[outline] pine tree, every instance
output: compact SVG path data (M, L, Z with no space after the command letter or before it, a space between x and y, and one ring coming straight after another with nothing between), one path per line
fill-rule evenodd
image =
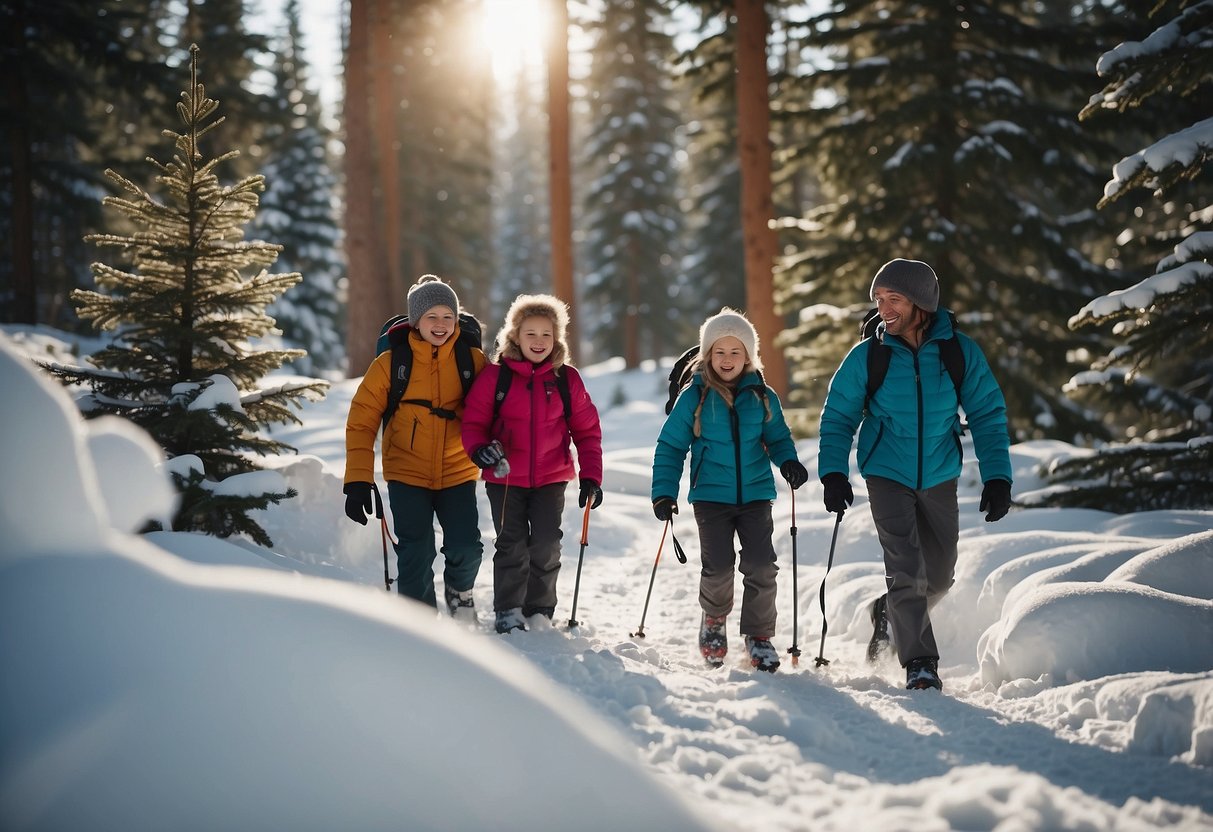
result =
M177 106L182 132L164 131L176 144L171 162L152 161L163 200L112 170L106 175L128 195L103 200L136 227L134 233L93 235L89 241L117 250L134 267L129 271L99 262L92 267L100 291L78 290L72 294L79 316L103 330L117 330L113 343L88 358L94 368L55 366L49 368L65 382L88 385L92 392L80 401L87 417L115 413L145 428L165 450L182 499L172 528L221 535L244 534L265 547L272 542L249 513L295 495L277 475L261 470L252 456L277 454L290 448L257 432L264 425L298 420L292 410L302 398L322 396L326 382L290 383L261 388L256 385L269 372L304 355L301 350L256 349L250 342L274 327L264 308L301 279L298 274L269 274L265 269L277 259L281 247L243 237L243 228L255 217L264 177L251 175L231 185L221 184L216 170L236 157L236 150L208 159L199 144L223 119L216 117L218 105L197 81L197 47L191 48L191 82Z
M1104 28L1090 25L1088 9L1035 2L924 0L889 3L842 0L808 21L806 42L825 52L805 55L822 66L800 78L804 96L817 95L816 104L792 113L806 137L804 145L788 149L791 165L807 165L821 179L824 203L788 222L804 231L780 278L783 295L802 310L793 348L806 406L819 406L832 373L855 338L873 274L889 258L909 257L929 262L940 276L943 306L959 312L962 328L982 346L1006 395L1012 431L1017 438L1100 436L1105 430L1098 417L1062 395L1061 386L1079 366L1082 353L1101 348L1098 335L1071 331L1065 324L1071 310L1112 284L1105 266L1092 264L1088 252L1094 239L1108 233L1084 197L1098 186L1098 168L1115 158L1105 134L1080 130L1073 117L1093 79L1088 57L1108 45Z
M274 67L275 97L281 115L270 121L264 141L266 162L264 169L267 184L252 231L256 235L277 241L283 248L278 268L302 274L302 282L288 295L281 296L269 309L289 346L307 349L308 355L294 363L299 372L310 375L319 370L339 371L344 369L344 342L341 330L341 301L339 285L344 273L335 208L336 179L327 146L333 135L326 125L318 95L309 87L307 67L301 46L299 0L289 0L284 8L285 26Z
M1111 110L1132 119L1133 111L1153 104L1154 114L1169 113L1176 130L1117 163L1099 204L1102 209L1144 187L1152 191L1163 209L1149 215L1155 222L1132 235L1139 241L1164 241L1172 248L1147 278L1087 303L1069 322L1074 329L1111 329L1117 345L1070 381L1066 390L1084 402L1113 402L1118 410L1130 408L1122 439L1095 451L1052 462L1048 473L1057 487L1041 496L1040 504L1092 507L1117 511L1164 509L1207 509L1213 507L1213 277L1213 185L1206 175L1213 156L1213 118L1208 118L1208 102L1213 99L1213 0L1180 0L1156 6L1157 29L1146 38L1122 44L1099 58L1098 70L1107 83L1079 114L1085 121Z
M687 136L687 162L685 170L687 243L681 266L683 285L677 286L679 305L693 323L727 306L744 310L746 298L744 248L740 210L740 175L736 129L736 86L733 80L734 31L726 26L710 32L701 29L698 43L683 58L683 82L691 92Z
M637 367L641 359L662 357L676 348L668 316L676 272L678 244L682 232L676 157L681 124L668 67L674 50L662 4L651 0L623 0L605 5L595 28L591 73L587 81L590 128L584 156L592 180L583 206L585 290L584 326L603 355L622 355L628 367Z

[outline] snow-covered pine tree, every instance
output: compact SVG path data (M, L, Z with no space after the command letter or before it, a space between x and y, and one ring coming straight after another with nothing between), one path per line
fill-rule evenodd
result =
M805 143L785 149L787 165L807 165L822 183L822 203L788 219L786 234L801 230L781 277L781 290L803 311L787 353L804 386L797 401L818 408L833 372L855 338L873 274L889 258L910 257L930 262L941 279L942 304L960 313L962 327L983 347L1006 394L1012 430L1016 437L1058 436L1067 439L1104 431L1098 417L1064 396L1060 387L1080 366L1082 351L1100 349L1098 334L1069 330L1066 320L1086 299L1111 287L1108 271L1085 254L1092 238L1107 234L1084 195L1099 184L1098 166L1116 157L1105 135L1078 129L1074 116L1094 78L1088 58L1111 45L1102 28L1091 26L1083 5L1003 0L907 0L895 3L839 0L807 21L807 33L791 32L807 45L800 98L812 97L812 105L786 114L800 120Z
M263 172L267 185L250 232L259 237L274 240L284 248L277 264L282 270L301 273L303 281L288 295L281 296L268 308L289 346L307 349L307 355L293 363L296 370L306 375L344 370L345 352L341 318L340 281L345 271L334 205L337 182L328 148L333 133L326 125L319 97L309 84L309 74L302 48L299 1L288 0L283 10L285 26L277 48L273 72L276 93L272 98L280 114L269 122L263 144L265 148Z
M585 299L584 325L601 356L622 355L628 367L637 367L642 359L670 355L680 344L673 339L667 313L677 272L682 216L679 206L677 151L681 122L669 67L674 51L666 11L658 0L623 0L602 5L601 16L593 26L592 66L586 85L590 125L583 159L591 169L588 192L583 203Z
M199 144L219 121L216 103L197 80L198 47L191 48L191 83L176 105L182 132L164 131L176 144L172 159L164 163L149 159L158 171L155 181L163 200L110 169L106 175L129 195L104 199L136 229L129 234L90 235L90 242L116 249L132 267L129 271L98 262L91 266L100 291L77 290L72 297L80 317L116 334L111 344L88 358L93 367L48 366L62 381L92 388L79 402L87 417L113 413L142 426L165 449L182 501L173 519L173 530L200 531L223 537L242 533L263 546L272 542L249 513L295 495L275 472L262 470L253 457L280 453L291 448L257 431L265 425L299 420L292 410L304 398L321 397L328 383L317 381L257 386L267 373L303 355L301 350L256 349L249 341L272 331L274 322L263 309L300 279L298 274L269 274L265 269L276 261L280 246L243 238L243 229L255 216L264 179L256 174L226 186L215 171L238 154L233 150L208 159Z
M1213 0L1177 0L1156 6L1157 29L1141 40L1124 43L1099 57L1098 72L1107 82L1079 114L1085 120L1109 109L1131 116L1134 109L1154 104L1155 111L1189 115L1174 131L1120 161L1104 188L1101 208L1147 187L1166 209L1149 215L1162 223L1124 234L1141 242L1165 240L1172 250L1144 280L1090 301L1070 321L1070 327L1110 329L1119 342L1087 371L1075 375L1065 390L1084 402L1112 402L1118 411L1130 407L1122 439L1086 454L1053 461L1047 469L1054 486L1038 502L1058 506L1085 506L1118 511L1169 509L1207 509L1213 506L1213 297L1213 183L1207 174L1213 155L1213 118L1208 118L1208 103L1213 100Z

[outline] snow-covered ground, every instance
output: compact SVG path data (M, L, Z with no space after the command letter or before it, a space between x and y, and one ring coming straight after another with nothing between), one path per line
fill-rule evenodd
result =
M698 540L688 511L673 526L691 561L680 565L663 535L647 500L652 447L663 416L664 373L656 367L626 373L612 362L583 371L603 415L606 474L604 505L591 516L574 629L568 628L582 517L571 488L557 621L505 637L490 634L492 528L483 494L480 519L487 556L475 594L484 629L472 632L383 590L382 533L346 520L341 492L345 411L357 382L339 382L324 401L305 406L302 426L276 431L301 454L270 461L300 496L261 515L275 549L178 533L130 534L170 505L157 447L124 423L79 420L64 390L35 374L17 352L53 355L61 346L47 332L13 331L0 338L0 482L0 829L681 829L842 830L1213 829L1213 512L1153 512L1122 516L1087 510L1023 510L986 525L978 512L975 468L961 477L962 539L956 587L935 612L945 692L908 692L896 663L866 664L867 604L882 588L882 568L859 478L856 505L842 522L825 596L829 627L822 667L819 593L834 525L815 482L774 504L781 572L779 648L804 651L774 675L756 673L738 658L712 672L696 656ZM1065 445L1032 443L1013 447L1017 494L1040 486L1033 467ZM802 441L801 459L814 470L815 442Z

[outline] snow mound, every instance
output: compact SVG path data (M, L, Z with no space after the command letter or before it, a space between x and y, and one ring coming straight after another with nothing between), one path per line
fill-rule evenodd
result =
M1205 533L1192 535L1166 543L1136 556L1108 575L1107 580L1139 583L1165 592L1213 601L1213 530Z

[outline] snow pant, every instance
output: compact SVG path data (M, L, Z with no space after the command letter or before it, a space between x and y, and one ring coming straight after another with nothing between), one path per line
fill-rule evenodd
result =
M434 520L436 515L441 528L443 538L441 550L445 558L444 581L447 588L456 591L472 590L482 560L483 548L480 536L474 480L448 488L433 490L397 482L388 482L389 501L393 517L393 527L398 542L394 545L397 556L397 589L400 594L436 607L433 567L437 554Z
M554 609L557 603L556 585L560 567L562 531L561 526L567 483L563 481L535 488L518 487L486 482L486 490L497 535L494 557L494 611L502 611L521 607L523 614L528 616Z
M891 639L902 667L915 658L928 657L939 659L939 654L930 619L930 611L952 586L957 558L959 523L956 479L951 480L925 490L916 490L886 478L872 477L866 480L871 513L883 551L887 591L887 613Z
M770 501L757 501L739 505L699 501L693 504L699 535L701 554L701 569L699 599L701 607L708 615L717 617L729 614L734 606L734 568L738 561L733 538L740 543L739 571L743 574L743 591L740 634L768 637L775 635L777 571L776 556L773 544L773 521Z

